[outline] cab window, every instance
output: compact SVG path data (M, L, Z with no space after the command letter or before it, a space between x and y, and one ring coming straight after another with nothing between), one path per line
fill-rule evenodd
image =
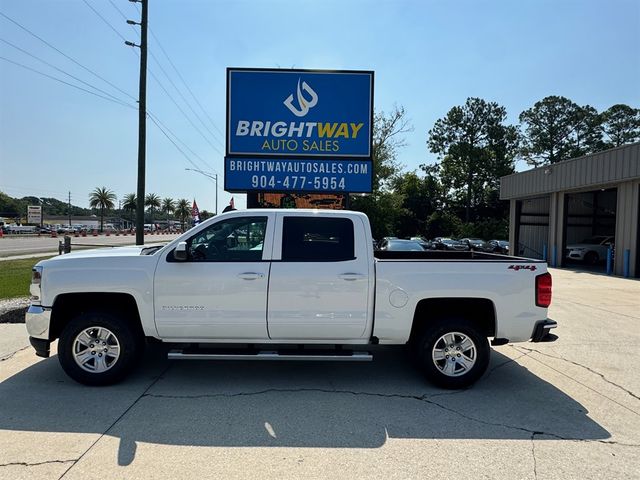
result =
M315 262L332 261L345 261L354 259L354 229L353 222L348 218L306 217L293 216L284 218L283 225L282 261L311 261Z
M267 217L240 217L221 221L211 225L191 238L188 242L189 261L204 262L261 261L267 222Z

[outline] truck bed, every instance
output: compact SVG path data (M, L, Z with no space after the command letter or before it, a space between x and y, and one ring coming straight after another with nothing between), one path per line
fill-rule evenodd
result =
M406 260L411 261L422 260L445 261L455 260L470 261L478 260L483 261L518 263L546 263L542 260L532 259L484 252L468 251L449 251L441 250L425 251L421 252L417 251L388 251L376 250L373 255L377 260L384 261L397 261Z

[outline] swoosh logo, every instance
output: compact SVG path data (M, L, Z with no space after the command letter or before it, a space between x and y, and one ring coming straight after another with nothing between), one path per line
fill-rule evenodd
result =
M318 96L314 90L304 81L301 83L300 79L298 79L297 90L297 99L299 108L294 107L293 102L294 97L292 93L284 100L284 104L292 113L298 117L304 117L309 111L313 107L318 103ZM303 96L303 91L307 93L311 98L307 99Z

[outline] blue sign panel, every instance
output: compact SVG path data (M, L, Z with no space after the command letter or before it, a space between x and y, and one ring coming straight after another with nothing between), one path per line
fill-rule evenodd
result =
M228 100L227 109L227 156L267 156L281 159L285 157L360 158L371 158L373 95L373 72L346 72L287 70L227 69Z
M347 159L335 159L325 160L305 158L225 157L225 191L240 192L256 190L278 192L312 192L361 193L372 192L372 164L369 160Z

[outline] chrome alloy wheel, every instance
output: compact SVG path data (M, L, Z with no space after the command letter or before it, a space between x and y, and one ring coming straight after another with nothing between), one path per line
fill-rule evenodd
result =
M455 377L463 375L467 373L472 369L476 362L477 356L477 351L476 346L469 336L459 332L450 332L441 336L435 343L432 352L432 360L440 372L449 377Z
M116 336L109 330L103 327L94 326L83 330L75 339L73 343L73 356L76 363L84 370L91 373L102 373L112 368L116 363L120 355L120 345Z

